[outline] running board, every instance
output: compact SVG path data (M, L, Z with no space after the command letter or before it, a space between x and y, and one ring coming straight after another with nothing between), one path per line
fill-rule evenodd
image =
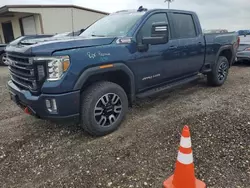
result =
M161 87L155 88L139 94L135 96L138 98L144 98L161 92L169 90L175 87L189 83L196 80L200 78L199 74L182 80L180 81L174 82Z

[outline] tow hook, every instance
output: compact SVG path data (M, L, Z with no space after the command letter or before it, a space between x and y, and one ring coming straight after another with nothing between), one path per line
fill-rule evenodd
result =
M29 115L31 115L32 114L28 107L25 107L24 112Z

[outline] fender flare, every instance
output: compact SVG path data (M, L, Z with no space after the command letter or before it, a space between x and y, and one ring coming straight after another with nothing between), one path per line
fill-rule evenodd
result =
M127 67L124 63L116 63L112 65L114 66L113 67L102 69L98 66L89 68L84 71L80 76L74 86L74 90L81 90L82 87L89 77L94 75L109 72L122 71L129 76L130 80L130 91L129 96L128 96L132 103L135 99L135 78L133 72L129 69L128 65Z
M220 55L222 51L226 50L230 50L232 54L232 59L229 61L230 67L233 61L234 56L233 55L233 47L230 45L227 45L220 47L216 55L215 62L215 66L219 58L219 54Z

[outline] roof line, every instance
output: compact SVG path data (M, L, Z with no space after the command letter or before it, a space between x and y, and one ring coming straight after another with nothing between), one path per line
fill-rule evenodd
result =
M70 4L60 5L50 5L46 4L48 5L7 5L0 7L0 11L1 9L16 8L74 8L88 11L108 15L109 13L97 10L92 9L79 6Z

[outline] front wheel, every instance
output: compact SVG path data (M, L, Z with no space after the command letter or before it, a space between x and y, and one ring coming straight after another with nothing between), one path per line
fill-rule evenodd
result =
M227 58L223 56L220 56L217 61L216 65L215 65L210 73L208 73L207 78L208 84L214 86L219 86L223 85L227 78L229 70L229 63Z
M126 115L128 108L128 101L127 96L123 88L116 84L115 83L103 81L104 82L97 82L90 86L87 90L82 93L81 117L81 125L86 131L92 135L97 136L102 136L110 133L117 129Z

